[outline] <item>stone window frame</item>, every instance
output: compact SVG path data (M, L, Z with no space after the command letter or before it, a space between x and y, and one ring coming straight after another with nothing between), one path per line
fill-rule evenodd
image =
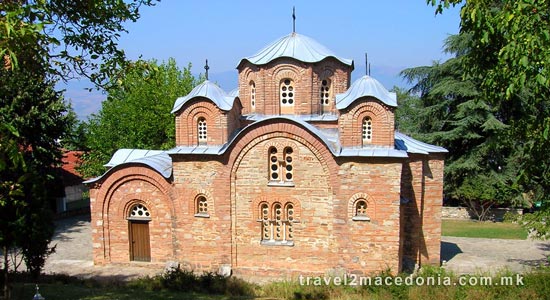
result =
M279 201L275 201L271 203L263 201L258 204L259 218L257 221L261 223L260 245L273 246L294 246L294 233L293 224L298 222L295 216L295 203L291 201L287 201L283 203Z
M373 138L373 134L374 128L373 123L374 125L373 118L370 116L365 116L362 121L361 126L362 145L364 146L372 144Z
M252 79L249 84L250 88L250 98L251 112L255 112L256 104L256 85L254 81Z
M145 221L151 221L151 214L149 210L145 204L140 202L134 204L132 204L128 210L128 214L127 218L128 220Z
M295 158L297 155L295 145L271 145L267 147L268 169L268 186L285 186L294 187L294 166ZM282 147L283 151L279 151Z
M200 116L197 120L197 141L199 145L205 145L207 144L208 134L208 128L206 119L204 116Z
M210 214L209 213L211 204L207 195L203 194L199 194L195 197L194 202L194 210L195 214L194 215L195 217L206 218L210 218Z

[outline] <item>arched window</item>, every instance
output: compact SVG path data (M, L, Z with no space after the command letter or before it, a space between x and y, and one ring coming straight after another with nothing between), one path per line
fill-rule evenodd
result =
M292 80L287 78L282 80L280 86L280 97L281 113L286 114L294 114L295 92L294 84Z
M329 79L323 79L321 83L320 94L321 104L324 106L328 106L330 102L330 87L331 83Z
M363 119L362 126L362 137L363 145L369 144L372 143L372 134L373 130L372 121L371 117L366 117Z
M279 163L277 155L277 150L274 146L269 149L269 177L270 181L278 181L279 179Z
M201 215L208 215L208 202L205 196L198 196L196 202L196 214Z
M198 136L198 144L201 145L205 145L207 142L207 125L206 120L204 117L200 117L198 120L197 124Z
M285 175L285 180L288 181L292 181L293 179L293 168L292 164L293 160L292 153L293 155L293 149L290 147L286 147L284 150L284 155Z
M256 101L256 86L254 81L251 81L250 84L250 97L251 111L253 112L255 111Z
M269 183L274 184L291 185L294 178L293 171L293 151L292 147L285 147L281 154L276 147L270 147L268 151L268 167L269 165L268 173Z
M355 202L354 209L354 215L352 219L356 221L370 221L370 218L367 213L367 207L368 205L366 200L364 199L359 199Z
M150 220L151 216L150 217L150 213L148 210L145 206L141 204L136 204L138 205L134 205L130 211L129 219L139 219Z
M268 245L283 245L292 246L294 237L293 224L295 217L294 206L292 202L287 202L284 207L281 203L275 203L271 205L271 211L268 203L262 202L259 207L260 211L259 217L260 215L261 229L262 232L261 237L261 244Z

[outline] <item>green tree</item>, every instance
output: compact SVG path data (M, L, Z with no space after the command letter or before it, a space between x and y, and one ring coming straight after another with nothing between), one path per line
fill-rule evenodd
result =
M445 192L447 197L456 199L468 206L480 220L484 219L487 210L496 204L516 204L520 194L511 188L516 169L513 158L513 144L507 136L508 127L502 122L502 114L488 103L484 97L477 82L464 75L462 60L468 52L467 43L470 36L463 34L449 37L446 42L446 51L456 56L443 63L435 62L433 65L407 69L401 72L402 76L414 85L411 90L414 95L418 95L419 99L405 98L414 104L405 103L404 107L409 110L408 115L413 114L412 130L405 128L408 133L417 132L416 136L423 140L446 147L449 151L445 171ZM403 113L397 113L398 124L402 123ZM411 126L411 120L406 119L405 125Z
M108 161L115 151L121 148L168 149L175 146L175 126L174 117L170 112L176 99L181 96L188 94L191 90L201 79L194 78L190 71L191 66L180 70L173 58L166 63L159 64L155 61L146 61L140 60L130 64L121 72L121 76L115 85L108 89L108 98L102 104L102 108L98 113L91 116L88 121L86 143L90 151L83 156L83 163L79 170L87 177L97 176L105 171L103 165Z
M124 26L125 22L136 22L140 16L139 10L144 6L153 6L158 0L132 0L128 1L112 0L104 0L100 1L90 0L67 1L63 0L6 0L0 2L0 56L7 67L16 68L21 65L39 64L47 67L47 73L57 78L68 79L80 76L85 76L99 86L107 86L116 75L116 70L126 63L124 51L119 48L117 42L122 33L127 32Z
M11 70L0 68L0 124L2 124L0 155L0 176L2 183L0 199L0 244L5 256L12 248L20 249L30 271L35 275L39 274L49 250L48 245L53 233L53 226L50 203L53 197L60 196L60 187L55 184L55 168L60 165L61 151L58 142L68 130L71 124L67 117L69 107L65 104L61 93L54 90L54 83L45 79L38 70L17 69ZM4 280L4 295L7 300L9 280ZM7 278L7 262L5 260L4 277Z
M541 201L546 210L540 214L539 221L550 215L550 162L550 98L550 16L550 1L526 0L504 0L500 1L482 0L465 1L453 0L430 0L426 2L437 6L436 12L443 12L444 8L453 5L462 5L460 32L472 35L469 45L471 50L465 58L464 67L465 73L480 82L481 91L494 107L522 107L513 114L506 124L511 127L510 135L514 137L520 151L518 168L517 187L533 201ZM536 226L541 237L550 234L550 223L544 222Z

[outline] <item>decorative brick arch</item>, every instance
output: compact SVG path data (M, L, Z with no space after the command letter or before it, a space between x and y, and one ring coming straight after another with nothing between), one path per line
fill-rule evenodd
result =
M194 193L193 200L187 202L187 210L191 215L196 214L197 206L196 208L197 200L197 199L201 196L205 197L207 201L208 205L208 213L211 217L215 215L216 206L214 201L214 197L212 196L210 192L204 189L197 189Z
M355 214L355 207L357 202L361 200L363 200L367 202L367 214L373 222L374 221L376 220L376 201L370 196L365 193L355 193L348 201L348 221L351 221Z
M373 126L373 145L386 146L393 146L394 142L394 121L391 109L374 98L370 97L357 100L356 101L349 111L345 113L345 116L340 118L340 129L349 140L343 141L341 142L347 146L362 146L362 133L363 120L367 117L371 118Z
M209 140L213 137L220 136L221 132L218 122L222 113L218 107L213 102L206 98L197 98L193 103L181 109L179 114L176 117L176 145L197 145L198 141L198 134L197 123L199 118L201 117L205 118L207 124L208 136Z
M319 137L292 120L284 118L276 118L268 120L259 121L242 131L229 147L228 152L231 152L227 163L231 166L231 178L234 178L237 169L242 159L250 149L259 143L268 139L278 137L288 138L305 146L314 154L323 167L323 172L330 176L332 182L337 176L337 166L333 156L328 147ZM331 185L336 184L333 181Z
M295 198L291 198L291 199L274 196L274 197L263 196L254 200L252 203L251 209L253 212L253 220L259 220L261 216L260 215L260 208L263 203L267 203L270 209L276 203L280 203L284 209L288 204L292 204L294 208L294 214L295 219L299 220L301 216L301 204L299 200ZM270 213L271 215L271 210Z
M120 253L126 251L127 235L129 210L136 204L144 204L151 214L151 223L155 226L162 222L171 224L171 235L164 239L151 235L151 242L165 243L172 240L175 233L173 232L176 213L174 202L176 197L172 189L171 183L155 171L146 166L138 164L126 164L111 169L102 179L103 183L95 185L98 187L92 207L93 230L97 232L93 234L93 242L100 245L94 247L94 261L98 263L114 261L124 263L124 259L120 257ZM155 259L160 259L164 256L169 257L175 255L175 249L154 250ZM158 193L149 194L138 189L127 191L119 190L125 186L138 186L147 189L152 189ZM119 256L115 259L110 255L113 249ZM157 228L152 228L153 233Z

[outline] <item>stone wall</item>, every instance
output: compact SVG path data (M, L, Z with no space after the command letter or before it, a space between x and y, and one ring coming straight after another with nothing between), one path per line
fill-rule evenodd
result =
M467 208L465 207L442 207L442 218L449 219L477 219L476 215ZM523 209L503 208L492 208L487 214L487 220L496 221L502 221L505 213L509 212L514 214L523 215Z

